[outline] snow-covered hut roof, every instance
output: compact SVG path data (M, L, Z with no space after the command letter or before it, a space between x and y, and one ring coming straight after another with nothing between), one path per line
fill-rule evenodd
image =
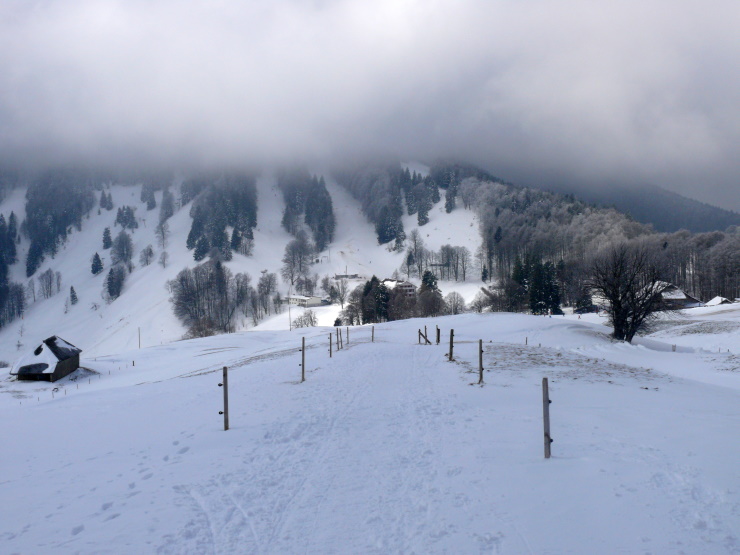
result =
M56 336L52 336L42 341L39 346L16 361L10 372L11 375L17 375L20 369L24 367L31 366L34 373L53 373L58 362L65 360L81 353L81 350L70 343Z
M731 301L726 298L719 296L717 296L712 299L706 303L706 306L715 306L723 304L731 304L732 301Z

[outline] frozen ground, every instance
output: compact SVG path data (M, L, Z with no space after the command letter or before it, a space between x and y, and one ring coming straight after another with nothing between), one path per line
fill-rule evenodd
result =
M713 310L686 317L699 323L667 327L630 345L612 342L600 322L574 317L547 318L505 314L469 315L377 325L373 344L370 327L352 328L344 349L328 358L328 328L288 331L254 331L150 347L82 361L88 369L52 385L0 380L0 444L0 553L667 553L740 553L740 362L739 312ZM543 459L541 377L550 379L553 459ZM222 430L221 366L229 366L231 431ZM442 328L442 345L417 345L418 327ZM485 386L477 386L477 339L485 340ZM307 380L300 384L300 337L307 337ZM456 329L455 362L445 360L449 328ZM683 333L694 324L698 333Z

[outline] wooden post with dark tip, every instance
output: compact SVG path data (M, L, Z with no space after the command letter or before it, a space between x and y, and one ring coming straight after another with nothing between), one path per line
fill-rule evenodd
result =
M482 340L483 339L479 340L479 380L478 384L483 384L483 349Z
M549 396L548 380L546 377L542 379L543 403L543 413L544 435L544 455L547 460L551 457L551 447L552 439L550 433L550 421L549 406L551 403Z
M448 357L449 355L449 361L453 361L454 359L453 353L454 345L454 329L450 329L450 337L449 352Z
M436 344L439 345L440 341L441 330L440 330L439 326L436 326Z
M331 359L332 357L332 335L330 332L329 337L329 353Z
M225 365L223 368L223 382L218 385L223 387L224 399L224 408L222 412L224 419L224 431L229 430L229 424L228 401L228 379L227 368Z
M303 337L302 340L302 345L301 352L302 356L301 358L302 360L301 365L302 373L301 382L305 382L305 337Z

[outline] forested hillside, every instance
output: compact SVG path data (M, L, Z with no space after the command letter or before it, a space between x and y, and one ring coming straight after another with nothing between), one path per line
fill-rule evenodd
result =
M88 172L46 172L25 180L6 176L1 190L15 201L0 211L0 328L19 318L38 305L63 297L64 315L80 314L79 301L95 312L102 306L116 306L145 283L191 336L244 329L284 310L286 294L319 295L345 309L339 320L350 324L483 309L558 313L562 307L591 304L587 283L593 257L611 246L626 243L642 245L659 261L663 278L703 300L740 297L740 232L733 225L724 231L660 233L614 209L600 208L572 196L512 185L474 167L454 162L439 162L429 167L396 163L367 165L320 174L301 167L277 171L274 176L229 172L216 172L181 175L171 171L126 177ZM392 277L413 282L419 289L412 295L403 295L381 280ZM362 282L350 285L335 276L347 272L350 264ZM85 267L84 279L75 267Z

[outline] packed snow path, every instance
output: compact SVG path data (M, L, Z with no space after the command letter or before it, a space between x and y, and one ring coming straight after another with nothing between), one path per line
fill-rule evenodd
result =
M681 361L687 368L704 363L698 355L655 352L613 344L584 326L525 317L489 318L474 315L430 321L444 327L442 345L416 345L417 321L376 326L376 343L370 343L370 328L351 328L349 344L328 358L328 329L285 333L239 334L179 343L85 363L98 373L80 386L66 379L52 401L48 384L11 383L15 395L2 396L4 455L0 464L0 544L2 552L109 553L605 553L610 552L739 553L740 483L737 470L740 391L670 376L628 363L637 355L648 364ZM551 378L554 458L543 460L541 377ZM220 367L229 364L231 431L221 430ZM485 387L477 387L477 337L485 339ZM307 381L300 384L300 334L307 334ZM453 321L456 328L455 362L445 361L446 336ZM538 345L507 340L525 334Z

